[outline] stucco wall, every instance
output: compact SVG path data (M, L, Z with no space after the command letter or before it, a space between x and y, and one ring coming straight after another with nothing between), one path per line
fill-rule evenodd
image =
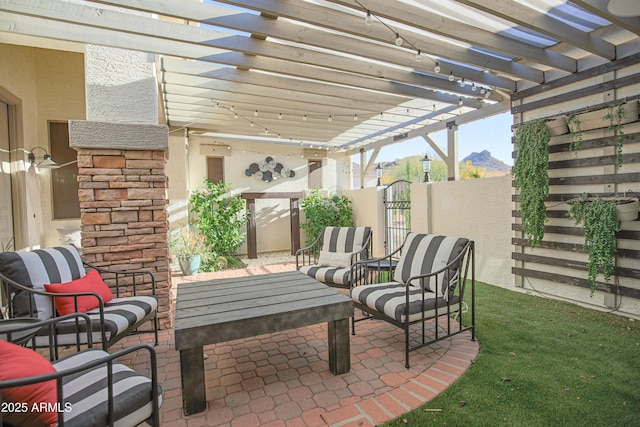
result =
M479 179L412 185L412 230L417 231L426 231L437 234L466 237L475 241L476 249L476 273L479 280L505 287L513 287L511 271L511 238L512 234L510 225L512 205L511 197L512 189L510 176ZM429 187L426 192L420 187Z
M187 219L187 200L192 191L202 188L202 184L207 175L207 157L224 157L224 181L231 185L232 191L237 194L247 192L301 192L308 188L308 160L315 158L306 156L301 147L277 144L260 144L232 141L221 141L208 137L190 136L186 142L182 129L170 133L169 144L170 148L168 168L170 177L169 188L169 205L170 227L174 229L184 225ZM258 253L289 250L291 237L290 228L289 199L258 199L256 203L257 241ZM250 164L263 162L267 156L295 172L295 178L280 178L269 183L244 174ZM333 192L340 188L343 181L339 181L336 171L341 164L334 158L322 157L323 188ZM247 248L244 244L239 250L239 254L246 254Z
M44 170L36 172L27 162L27 152L36 146L49 147L47 121L64 121L71 118L84 119L84 67L82 54L0 44L0 94L5 93L9 104L16 104L18 112L17 151L13 153L18 173L12 178L19 182L19 215L14 220L22 231L16 237L19 248L36 248L59 243L57 228L68 225L69 221L53 221L51 207L51 182L50 171Z

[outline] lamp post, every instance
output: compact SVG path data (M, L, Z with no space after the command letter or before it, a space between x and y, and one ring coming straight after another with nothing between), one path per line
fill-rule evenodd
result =
M381 180L383 172L383 171L381 167L379 163L375 169L377 180L377 186L381 186Z
M423 182L429 182L429 174L431 167L431 160L426 153L425 156L421 161L422 161L422 169L424 173L424 177Z

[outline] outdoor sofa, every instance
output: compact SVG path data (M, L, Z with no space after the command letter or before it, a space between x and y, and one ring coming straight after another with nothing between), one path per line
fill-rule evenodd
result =
M83 313L76 313L39 322L34 326L54 333L58 324L71 321L82 324L86 335L82 341L87 343L87 348L57 360L53 352L49 352L49 361L35 350L15 344L34 331L33 323L12 328L5 326L19 319L0 321L0 403L3 409L0 413L0 426L48 426L71 427L136 426L145 422L155 427L159 426L159 408L162 402L162 392L157 380L156 350L150 344L138 344L111 354L93 347L90 317ZM133 356L138 364L147 363L144 374L134 370L117 360Z
M0 288L5 309L4 318L30 317L45 320L61 315L84 311L92 320L93 342L100 342L104 350L145 323L151 321L156 345L158 341L157 300L155 293L155 279L152 273L146 270L110 270L94 266L82 260L76 247L71 245L27 251L0 252ZM55 347L77 342L78 336L77 322L70 320L56 324ZM34 339L36 347L48 347L50 343L49 332L43 329L36 334ZM102 279L107 276L112 283L110 288ZM80 325L80 331L85 332L84 326Z

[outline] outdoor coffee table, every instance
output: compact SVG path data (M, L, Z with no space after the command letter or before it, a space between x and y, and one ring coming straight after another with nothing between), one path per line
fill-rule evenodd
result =
M329 368L334 375L350 371L350 352L349 319L354 313L353 301L347 296L298 271L180 284L177 291L175 330L175 345L180 354L183 406L186 416L206 410L205 382L203 346L238 339L287 330L324 322L328 322L328 338Z

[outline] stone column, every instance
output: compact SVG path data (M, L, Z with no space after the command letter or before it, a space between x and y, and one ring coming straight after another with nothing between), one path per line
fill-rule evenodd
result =
M161 328L172 327L172 318L170 314L170 275L168 237L167 193L168 181L165 169L168 144L168 131L166 126L85 121L70 121L70 146L78 150L78 165L79 197L81 212L81 230L83 258L98 265L115 269L149 269L155 276L159 307L158 312Z
M79 197L81 212L81 231L83 255L87 261L115 269L147 269L154 273L159 304L158 312L161 328L171 327L170 274L168 242L167 188L166 159L168 151L168 128L158 124L158 94L154 54L99 46L85 45L86 121L69 121L70 145L78 151L79 183Z

